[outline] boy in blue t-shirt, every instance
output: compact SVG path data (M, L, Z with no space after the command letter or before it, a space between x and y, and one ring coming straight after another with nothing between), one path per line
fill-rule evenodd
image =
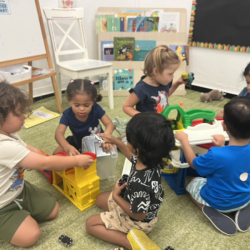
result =
M237 229L242 232L246 232L250 227L250 172L250 163L249 159L250 149L250 97L235 97L224 106L224 120L222 123L223 129L228 133L229 139L229 145L224 147L225 139L223 135L214 135L213 140L214 144L220 147L212 147L206 154L196 157L192 149L189 144L188 135L183 132L175 132L176 139L180 141L187 161L192 168L196 169L198 173L201 177L194 178L186 188L192 200L203 212L218 230L227 235L232 235L236 233ZM236 211L235 218L235 222L229 217L222 213L227 213Z

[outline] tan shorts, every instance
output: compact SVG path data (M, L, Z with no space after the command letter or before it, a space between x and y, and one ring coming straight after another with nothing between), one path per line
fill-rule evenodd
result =
M101 218L107 229L116 230L127 234L133 226L134 227L140 230L141 230L147 234L151 231L157 222L158 218L155 218L151 221L149 223L145 222L135 221L131 220L129 216L125 213L119 205L114 201L112 195L112 191L111 193L108 200L108 204L109 212L105 212L101 213Z
M56 203L56 199L48 192L37 187L26 181L24 181L24 187L22 193L15 199L20 199L19 203L22 207L21 211L16 202L12 202L6 206L0 209L0 239L5 241L10 242L16 231L26 218L30 214L37 222L43 221L52 213L55 207Z

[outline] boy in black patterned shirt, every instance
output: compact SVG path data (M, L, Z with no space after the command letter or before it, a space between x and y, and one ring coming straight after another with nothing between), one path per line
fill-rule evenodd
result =
M101 193L97 198L96 205L105 211L99 215L90 216L86 223L86 229L88 233L108 242L122 246L128 249L132 249L130 242L126 237L133 227L139 229L146 233L150 232L156 224L158 211L163 199L164 193L161 181L161 164L164 157L170 158L168 153L174 148L175 140L170 121L161 115L153 112L143 112L135 115L129 122L126 129L127 139L127 145L112 136L107 136L100 134L104 141L117 145L122 152L132 163L131 171L128 178L127 182L121 186L118 185L119 181L117 181L113 190L108 192ZM121 196L123 188L125 188L124 195Z
M146 233L150 232L152 230L151 225L157 223L157 218L158 210L160 206L163 201L164 191L162 187L161 180L161 167L145 168L138 171L136 167L137 161L137 156L133 155L131 158L132 165L131 170L127 182L127 184L123 198L130 203L130 211L134 213L146 213L146 217L140 221L147 225L143 222L149 223L143 231ZM132 217L129 218L133 221L137 221Z

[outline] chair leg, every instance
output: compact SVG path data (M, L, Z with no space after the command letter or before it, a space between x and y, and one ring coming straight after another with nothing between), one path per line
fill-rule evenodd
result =
M113 74L112 65L109 70L109 73L107 75L108 89L108 93L109 105L110 109L114 109L114 104L113 89Z
M29 95L31 100L33 100L33 82L30 82L29 85Z
M60 114L62 113L62 109L59 95L58 86L56 82L55 76L52 76L51 78L52 82L55 95L56 102L58 110Z
M59 97L61 105L62 103L62 97L61 82L61 75L58 69L56 69L57 74L56 75L56 80Z

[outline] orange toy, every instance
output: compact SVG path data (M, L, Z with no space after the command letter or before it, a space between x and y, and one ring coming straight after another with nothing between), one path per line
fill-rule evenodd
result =
M51 170L40 170L47 178L50 184L54 183L53 182L53 175ZM39 150L46 156L51 156L49 154L42 150Z
M163 109L160 103L158 103L157 106L157 113L161 113L164 109L164 107Z

